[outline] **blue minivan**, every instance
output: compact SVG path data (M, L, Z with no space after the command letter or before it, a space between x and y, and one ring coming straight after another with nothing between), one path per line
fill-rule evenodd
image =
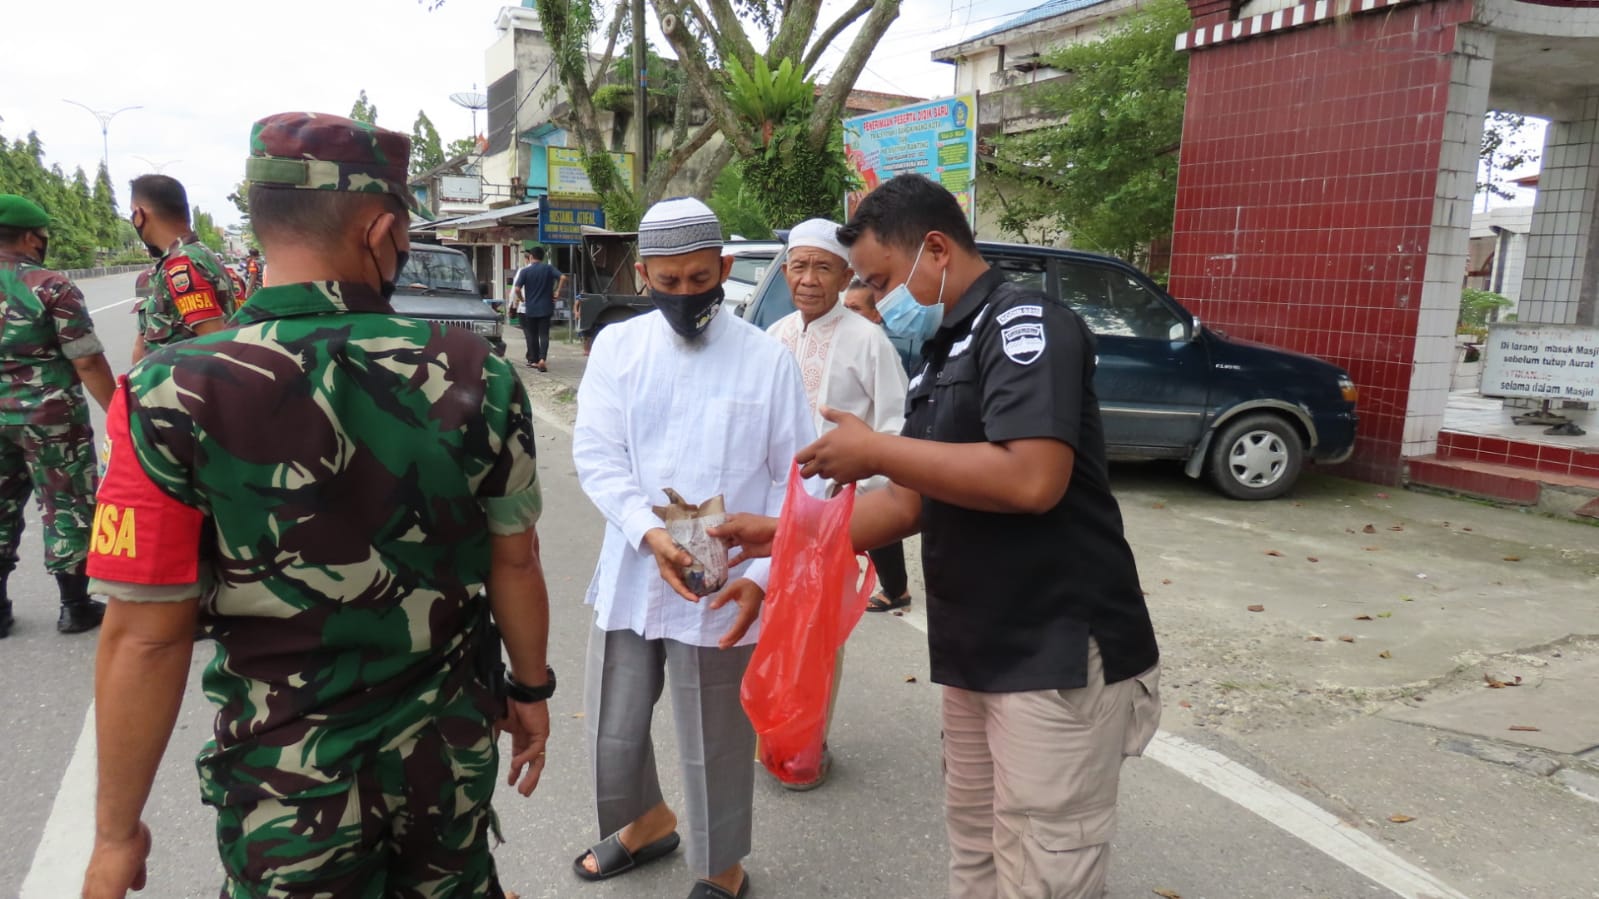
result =
M1220 492L1237 499L1260 500L1278 497L1292 488L1307 459L1332 464L1348 459L1355 445L1357 391L1346 370L1314 357L1232 338L1206 327L1140 270L1116 258L1080 251L981 241L978 247L989 264L1019 283L1046 293L1074 309L1096 334L1098 361L1094 385L1102 413L1107 450L1112 459L1180 459L1191 478L1207 473ZM763 329L794 310L781 266L773 264L741 314Z

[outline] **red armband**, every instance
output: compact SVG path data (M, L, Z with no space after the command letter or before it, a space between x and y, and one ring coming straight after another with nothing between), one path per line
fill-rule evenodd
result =
M127 399L127 377L122 377L107 414L106 424L111 456L97 494L97 504L91 532L87 574L103 580L146 585L183 585L197 582L201 530L204 519L202 512L163 493L143 469L132 444Z
M218 302L216 285L212 284L205 272L185 257L175 257L165 262L163 274L176 311L186 324L190 326L223 316L224 312Z

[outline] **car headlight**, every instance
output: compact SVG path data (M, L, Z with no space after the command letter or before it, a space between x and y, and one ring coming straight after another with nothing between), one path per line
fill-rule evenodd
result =
M501 323L497 320L472 320L469 325L473 332L486 337L496 338L500 336L501 332Z
M1347 375L1341 375L1338 380L1338 386L1344 401L1353 404L1357 402L1358 398L1358 390L1351 378Z

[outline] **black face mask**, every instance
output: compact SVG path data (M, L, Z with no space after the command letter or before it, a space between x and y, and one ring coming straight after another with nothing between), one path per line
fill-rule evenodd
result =
M716 315L724 298L724 291L722 285L717 285L709 290L698 294L682 295L668 293L651 288L649 294L650 301L662 314L674 332L687 339L694 339L702 335Z
M393 237L392 231L387 233L395 255L395 271L392 279L384 279L381 273L381 266L376 257L368 247L369 254L379 275L379 293L385 301L390 300L397 290L397 279L402 271L404 270L409 258L409 252L399 250Z
M142 230L142 226L137 218L138 212L137 210L134 216L130 218L130 223L135 229L136 233L141 241L146 247L148 253L152 258L159 259L164 255L163 249L147 241L144 237ZM147 221L147 214L144 220Z

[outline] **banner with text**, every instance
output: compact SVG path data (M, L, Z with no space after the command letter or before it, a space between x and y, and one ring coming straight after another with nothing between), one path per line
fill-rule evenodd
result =
M976 219L975 187L977 156L977 93L972 93L915 104L847 119L843 121L845 153L850 165L864 186L845 197L846 219L863 196L891 177L906 173L918 173L940 183L954 194L975 226Z
M1556 400L1562 399L1590 401L1599 398L1599 328L1570 325L1548 325L1505 323L1491 325L1484 349L1484 361L1481 392L1484 396L1530 398Z
M540 242L549 245L573 245L581 243L582 227L605 228L605 214L602 205L596 200L582 200L542 197L539 201L539 220L538 233Z
M546 155L548 170L547 192L549 196L561 198L592 199L598 196L582 163L582 153L577 148L547 147ZM633 153L611 152L611 157L617 168L618 176L631 187L635 182Z

